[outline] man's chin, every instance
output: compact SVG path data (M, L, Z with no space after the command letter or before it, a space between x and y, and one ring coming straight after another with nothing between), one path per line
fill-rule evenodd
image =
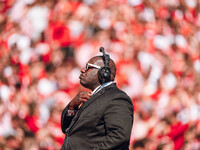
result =
M80 79L80 83L83 87L88 88L87 83L86 85L83 81L82 83Z

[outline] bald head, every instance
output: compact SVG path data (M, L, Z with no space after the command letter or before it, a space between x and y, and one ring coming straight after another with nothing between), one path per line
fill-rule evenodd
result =
M110 70L111 72L111 76L110 80L113 81L114 81L116 73L116 66L113 60L110 58L109 65ZM96 65L103 67L105 65L103 59L103 57L101 56L96 56L91 59L94 63Z

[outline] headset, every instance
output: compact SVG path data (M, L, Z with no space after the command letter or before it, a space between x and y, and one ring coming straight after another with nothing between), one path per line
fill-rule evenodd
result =
M106 55L103 47L100 47L100 52L104 53L102 54L104 55L100 57L102 57L104 62L104 66L102 67L98 70L98 77L100 84L102 84L110 81L111 73L111 71L109 67L110 56L107 54Z

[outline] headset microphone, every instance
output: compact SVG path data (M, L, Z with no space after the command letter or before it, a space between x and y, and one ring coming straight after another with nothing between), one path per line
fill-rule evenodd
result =
M110 81L110 77L111 71L109 67L110 56L107 54L105 52L103 47L100 47L100 52L104 53L103 54L102 59L103 57L104 65L104 66L99 69L98 74L98 78L100 83L102 84L106 82Z
M105 52L103 47L100 47L100 52L104 53L102 54L105 55Z

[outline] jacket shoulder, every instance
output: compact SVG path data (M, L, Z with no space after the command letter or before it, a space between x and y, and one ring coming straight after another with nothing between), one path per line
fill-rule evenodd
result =
M132 102L132 101L130 97L128 96L126 92L120 89L115 85L110 87L109 86L106 90L105 88L105 96L111 97L111 99L125 99L129 101L131 104Z

